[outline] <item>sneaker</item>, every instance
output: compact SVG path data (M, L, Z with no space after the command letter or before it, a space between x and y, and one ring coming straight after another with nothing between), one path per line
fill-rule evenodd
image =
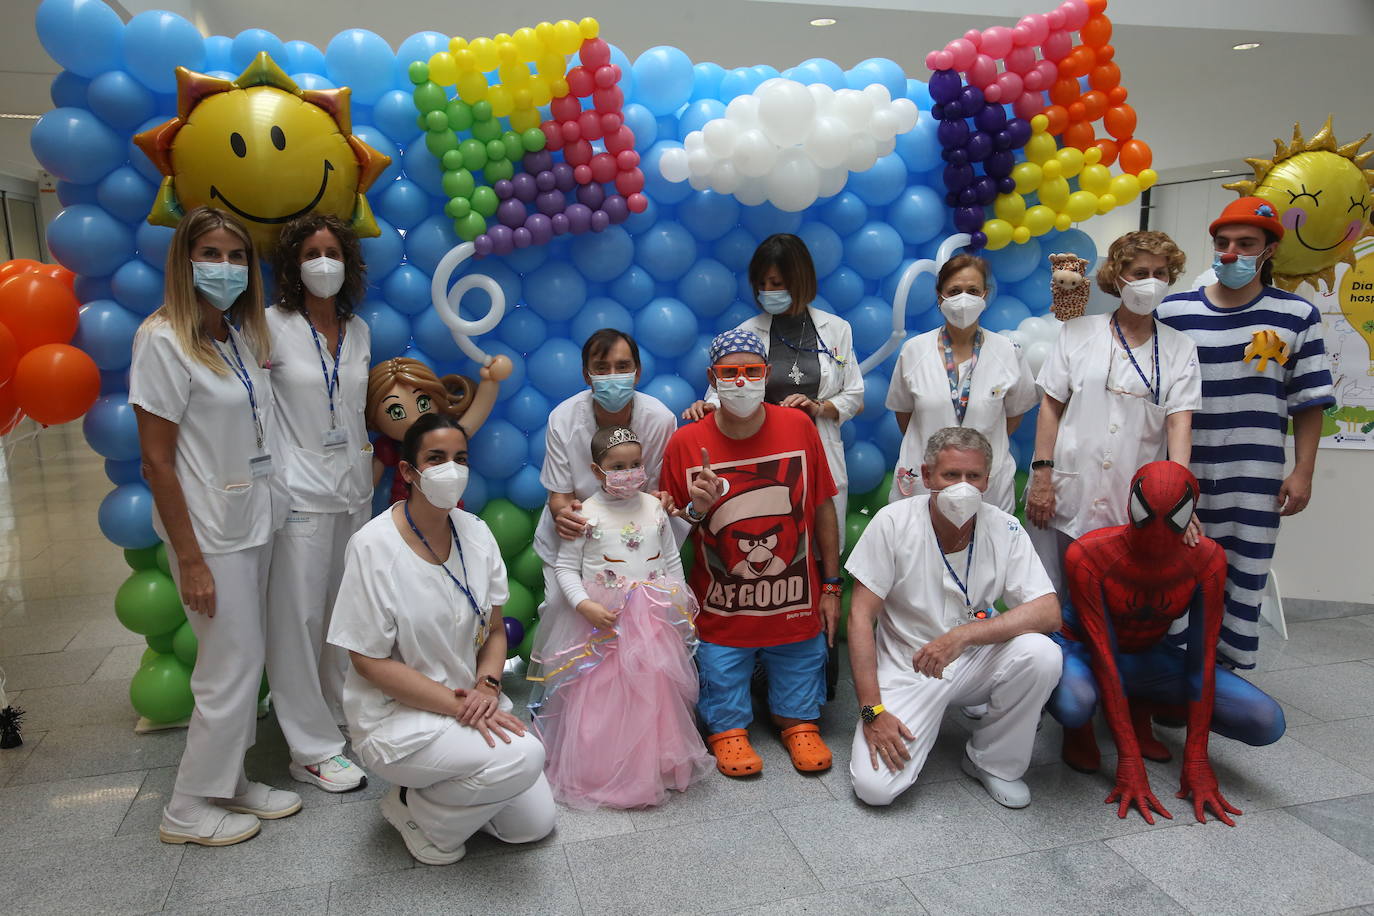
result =
M366 774L360 767L341 755L336 755L312 765L301 765L293 761L289 765L289 773L297 781L312 784L328 792L339 793L348 792L363 788L367 782Z
M964 773L978 780L993 799L1005 807L1014 809L1027 807L1030 802L1029 788L1023 780L1006 780L995 776L977 766L965 753L962 762L962 768Z
M465 856L465 844L453 852L444 852L432 843L413 819L402 796L403 788L394 786L382 798L380 806L382 815L400 834L408 850L414 859L423 864L438 866L454 864Z
M250 782L248 791L236 797L217 801L217 805L226 810L263 819L279 819L294 815L302 808L301 798L296 793L285 790L276 789L265 784Z
M188 822L174 818L164 810L159 830L159 838L164 844L193 844L211 847L229 846L248 840L260 832L260 821L256 816L231 812L222 808L209 806L198 821Z
M978 704L962 707L962 711L964 716L972 720L979 720L988 712L988 704Z

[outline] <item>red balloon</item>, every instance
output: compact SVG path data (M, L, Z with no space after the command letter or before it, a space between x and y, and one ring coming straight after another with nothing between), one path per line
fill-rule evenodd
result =
M642 192L645 185L645 179L642 171L638 167L621 173L615 179L616 190L627 197Z
M609 152L618 154L626 150L633 149L634 143L633 131L626 125L622 125L616 132L607 134L605 138L605 147Z
M590 162L592 179L599 183L605 183L614 180L618 169L615 156L609 152L596 154Z
M1137 117L1131 105L1122 104L1108 109L1104 117L1104 124L1108 133L1116 140L1123 141L1131 138L1137 125Z
M581 106L576 97L567 95L551 100L550 109L552 117L555 121L562 122L576 119L581 113Z
M36 348L23 355L16 366L12 383L7 387L13 389L15 401L24 412L42 425L48 426L69 422L80 417L92 406L99 395L101 373L91 357L77 348L64 344L48 344Z
M594 71L602 66L608 65L611 57L609 45L600 37L585 40L582 44L579 53L579 58L583 66Z
M7 326L14 337L21 355L41 345L69 342L77 331L79 320L78 316L80 305L71 288L60 280L34 272L27 272L0 281L0 322Z
M626 196L626 204L631 213L642 213L648 208L648 201L644 194L640 193L634 193Z
M24 415L22 410L15 401L13 386L0 386L0 435L5 435L12 431L22 419Z
M18 345L13 335L5 324L0 324L0 386L4 386L12 376L19 357Z
M592 94L595 89L595 82L592 72L580 65L569 70L565 77L571 94L580 98L584 98Z

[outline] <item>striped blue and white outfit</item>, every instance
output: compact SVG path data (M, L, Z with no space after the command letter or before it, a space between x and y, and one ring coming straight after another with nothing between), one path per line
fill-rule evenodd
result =
M1202 371L1202 407L1193 414L1192 469L1202 488L1197 513L1207 535L1222 544L1227 556L1226 610L1218 650L1220 657L1239 668L1254 668L1258 643L1259 608L1269 571L1279 528L1278 494L1285 476L1285 440L1290 415L1309 409L1322 409L1335 402L1319 312L1310 302L1295 294L1266 286L1255 299L1235 309L1221 309L1209 301L1203 288L1168 297L1157 310L1159 320L1190 336L1196 342ZM1276 359L1245 361L1245 351L1263 330L1272 330L1287 347L1287 361L1281 365Z

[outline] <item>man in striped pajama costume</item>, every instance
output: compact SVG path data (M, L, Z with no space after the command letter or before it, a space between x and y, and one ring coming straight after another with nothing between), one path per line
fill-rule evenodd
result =
M1201 499L1197 514L1206 534L1223 545L1227 558L1226 610L1218 648L1218 661L1239 668L1254 668L1258 643L1259 608L1276 542L1280 518L1302 511L1309 502L1323 409L1335 401L1318 309L1301 297L1270 286L1273 254L1285 231L1272 206L1258 197L1234 200L1211 225L1218 283L1167 298L1157 310L1157 318L1195 340L1202 372L1202 407L1193 414L1192 470L1201 484ZM1292 419L1295 466L1285 475L1285 439Z

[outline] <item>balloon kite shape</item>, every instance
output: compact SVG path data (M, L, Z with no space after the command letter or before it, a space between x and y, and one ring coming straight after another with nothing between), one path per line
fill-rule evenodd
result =
M229 210L244 221L260 251L271 251L283 224L312 210L348 219L361 237L377 236L379 231L364 193L391 160L352 134L349 88L304 91L263 51L238 77L231 81L177 67L178 113L175 118L135 136L134 141L165 176L148 220L155 225L176 226L186 209L207 205Z
M1276 139L1273 159L1246 158L1255 178L1223 185L1243 196L1257 196L1273 204L1287 232L1275 251L1274 284L1290 292L1304 282L1332 287L1336 263L1354 264L1353 248L1362 236L1374 236L1370 213L1374 208L1374 169L1364 168L1374 151L1359 152L1369 133L1356 141L1339 146L1329 116L1321 130L1305 141L1299 124L1295 124L1291 143Z

